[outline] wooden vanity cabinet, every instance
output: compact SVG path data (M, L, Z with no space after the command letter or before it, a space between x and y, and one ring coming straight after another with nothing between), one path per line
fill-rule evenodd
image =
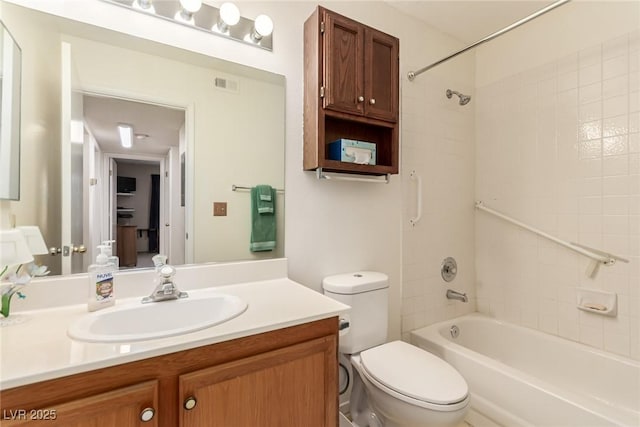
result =
M155 413L155 408L158 408L158 381L149 381L126 387L116 388L111 391L69 401L47 407L40 407L28 409L21 407L13 409L3 409L0 425L4 427L30 426L75 427L135 427L139 426L154 427L158 426L158 418ZM146 416L151 418L146 422L141 421L142 413L146 411Z
M179 427L191 427L214 426L218 427L239 426L306 427L324 427L328 416L324 389L335 386L327 382L326 368L335 354L331 341L321 338L180 376L179 381L179 393L183 400L183 407Z
M198 427L316 427L338 427L337 344L337 317L279 330L97 370L0 391L0 404L3 416L0 425L4 427L43 425L51 426ZM35 420L27 418L33 412L55 414L56 420ZM143 413L149 415L149 407L155 414L149 421L141 420ZM19 419L14 415L25 411L27 419Z
M305 73L304 104L304 170L311 170L319 167L331 171L378 175L398 173L398 147L399 75L399 39L319 6L305 23L304 58ZM352 139L376 144L376 165L361 165L328 159L327 144L341 138Z

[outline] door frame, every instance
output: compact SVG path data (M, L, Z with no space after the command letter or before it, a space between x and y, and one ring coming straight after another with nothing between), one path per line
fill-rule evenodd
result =
M170 223L171 218L167 218L167 205L169 202L165 196L167 189L165 179L161 178L166 176L165 155L145 155L117 153L104 153L103 183L108 181L109 185L105 186L103 195L109 202L108 214L103 223L101 229L107 231L106 240L117 240L114 230L117 220L116 208L115 204L117 188L114 188L115 177L111 173L111 162L119 160L137 160L157 163L159 167L160 173L160 198L159 221L160 229L158 230L159 236L159 253L163 254L167 254L168 248L168 243L164 231L166 223Z
M184 263L194 263L194 178L195 118L195 103L179 104L174 101L121 90L109 87L102 87L85 84L81 84L73 87L74 91L84 95L118 99L176 109L184 110L185 118L184 130L185 148L185 207L184 230ZM109 183L109 162L107 158L118 158L107 156L111 153L103 152L103 167L102 182ZM103 236L110 236L111 232L109 223L112 213L109 208L108 214L103 220L100 228ZM159 235L164 237L169 234L166 224L171 224L170 218L163 218L161 206L160 226ZM108 184L103 187L103 200L109 202L105 205L111 207L111 202ZM164 155L158 155L153 160L161 158L161 176L165 177L164 160ZM69 182L63 167L62 183ZM161 194L164 198L163 188L164 179L161 179ZM138 158L146 156L131 155L130 158ZM160 249L166 251L170 248L163 248L161 243ZM115 237L102 240L115 240ZM169 199L162 202L169 203ZM151 154L146 157L153 157Z

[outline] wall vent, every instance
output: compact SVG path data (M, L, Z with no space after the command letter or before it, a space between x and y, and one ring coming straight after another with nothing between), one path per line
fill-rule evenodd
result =
M226 91L237 93L238 91L239 86L238 81L220 77L216 77L214 81L214 83L215 87Z

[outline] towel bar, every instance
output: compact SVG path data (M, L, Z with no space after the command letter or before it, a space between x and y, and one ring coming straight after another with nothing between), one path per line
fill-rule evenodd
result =
M252 189L252 187L243 186L239 186L234 184L232 184L231 189L233 191L243 190L247 190L247 191ZM274 189L279 193L284 193L285 190L283 189Z
M372 177L356 177L349 175L338 175L334 174L329 176L321 167L316 170L317 174L316 175L318 180L334 180L351 181L373 183L377 183L388 184L390 181L390 174L386 174L383 179L376 178Z

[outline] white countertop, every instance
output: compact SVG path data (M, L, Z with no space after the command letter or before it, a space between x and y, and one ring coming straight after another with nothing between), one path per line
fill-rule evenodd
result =
M248 309L239 316L221 324L195 332L167 338L127 343L108 344L86 343L70 339L67 335L67 328L75 320L87 313L86 304L82 304L21 312L16 314L29 317L24 323L0 328L0 390L130 362L301 324L335 316L347 311L349 307L287 278L273 279L215 287L215 291L237 296L247 302ZM195 289L188 292L195 294L204 290ZM117 303L121 304L136 298L128 298Z

